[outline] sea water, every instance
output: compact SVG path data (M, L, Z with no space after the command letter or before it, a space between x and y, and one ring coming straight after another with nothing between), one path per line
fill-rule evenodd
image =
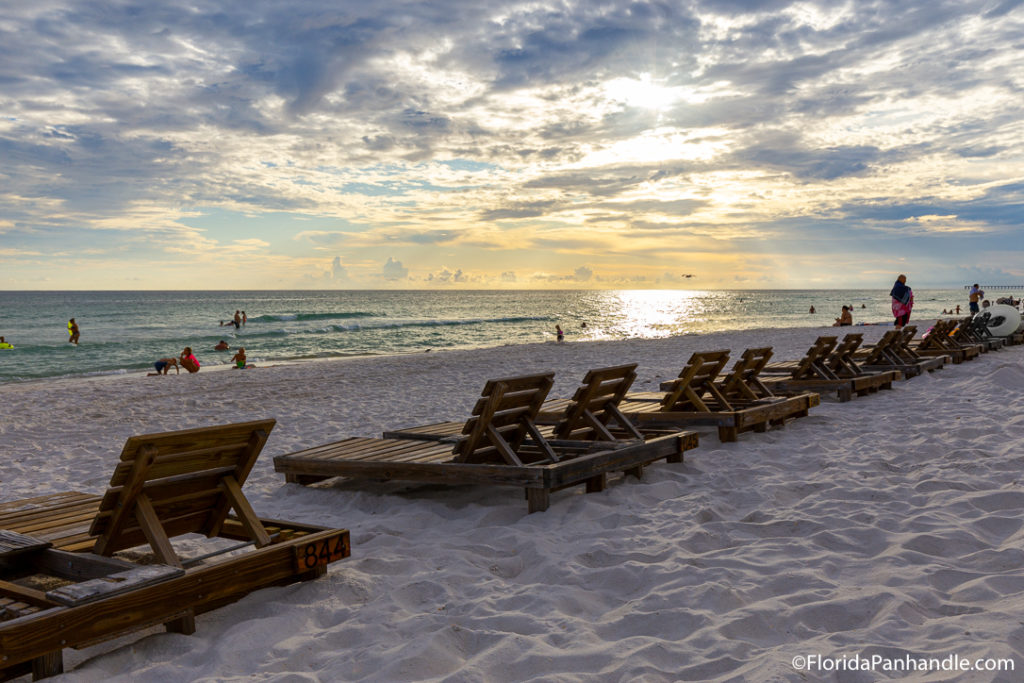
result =
M0 351L0 383L63 377L146 372L159 357L177 356L189 345L205 367L228 364L235 348L244 346L251 365L361 355L419 353L434 350L483 347L555 341L555 325L564 329L566 342L653 337L767 327L810 327L831 325L843 305L852 305L855 323L891 323L890 300L886 290L774 290L690 291L666 290L584 291L182 291L0 292L0 333L16 348ZM933 318L959 303L966 310L966 294L960 290L915 291L914 318ZM73 316L81 329L80 344L68 344L67 322ZM237 331L231 321L235 310L246 311L247 323ZM217 352L214 347L223 338L233 350Z

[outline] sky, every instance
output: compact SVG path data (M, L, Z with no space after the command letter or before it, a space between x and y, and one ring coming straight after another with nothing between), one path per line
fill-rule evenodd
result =
M899 272L915 287L1024 283L1024 0L910 0L861 2L722 0L663 2L316 0L160 0L37 0L0 4L0 289L575 288L889 288Z

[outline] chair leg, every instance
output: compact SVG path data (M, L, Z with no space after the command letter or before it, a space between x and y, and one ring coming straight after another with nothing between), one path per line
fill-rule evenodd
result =
M527 488L528 513L541 512L548 509L550 502L550 490L545 488Z
M195 623L195 616L193 611L189 610L187 613L180 617L164 624L165 628L168 633L176 633L186 635L190 635L194 634L196 630Z
M721 442L733 442L737 441L737 434L738 430L734 427L720 426L718 428L718 437Z
M31 661L32 669L32 677L33 681L61 674L63 673L63 669L62 650L57 650L35 658Z
M631 475L638 479L642 479L644 469L643 465L637 465L636 467L630 468L624 471L624 474L628 476Z
M602 473L586 480L586 493L592 493L604 491L607 484L607 473Z

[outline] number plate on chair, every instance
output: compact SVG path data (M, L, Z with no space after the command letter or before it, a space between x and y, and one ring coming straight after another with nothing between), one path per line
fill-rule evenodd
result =
M300 572L312 570L349 556L350 552L348 534L343 532L338 534L295 546L294 553L296 570Z

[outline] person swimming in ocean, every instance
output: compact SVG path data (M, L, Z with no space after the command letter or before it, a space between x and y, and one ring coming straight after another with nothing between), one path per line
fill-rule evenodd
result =
M213 348L218 351L225 351L230 350L230 346L228 344L225 340L220 340L217 345Z

